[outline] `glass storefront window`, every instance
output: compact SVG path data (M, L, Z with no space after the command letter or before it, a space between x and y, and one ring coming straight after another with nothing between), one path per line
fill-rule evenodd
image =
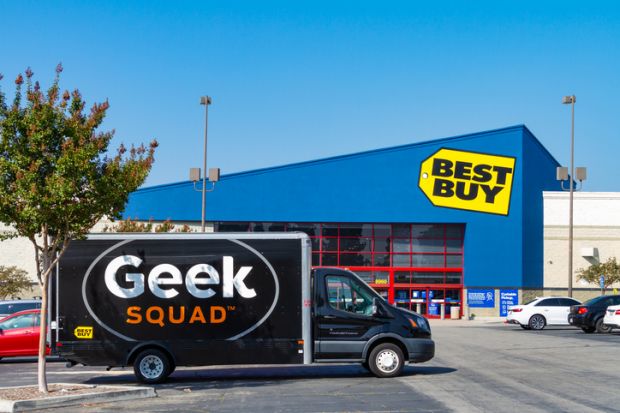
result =
M445 249L445 239L413 239L413 252L432 252L443 253Z
M432 225L424 224L420 225L415 223L412 227L412 236L415 240L415 238L444 238L444 224L430 224Z
M394 274L394 282L397 283L401 283L410 284L411 282L411 272L409 271L395 271Z
M405 238L409 239L411 235L411 225L407 224L393 224L392 227L392 233L393 237L398 238Z
M397 238L393 239L393 246L392 251L395 253L410 253L411 251L411 243L409 239L400 239Z
M215 230L221 232L247 232L296 231L306 232L311 238L313 253L312 266L328 266L353 267L356 272L367 272L372 280L371 284L376 285L375 274L377 268L385 268L386 277L381 280L388 286L391 271L394 275L394 282L401 284L411 283L416 285L421 283L436 284L462 284L462 271L458 271L463 268L463 242L465 225L459 224L420 224L316 223L246 222L215 222ZM415 269L435 269L430 274ZM446 271L452 268L457 271Z
M410 255L408 254L393 254L392 257L392 266L395 267L410 267L411 265Z
M367 252L371 252L372 238L340 238L340 251L346 251Z
M358 254L344 253L340 254L339 263L340 266L344 266L348 267L355 266L370 266L372 261L371 260L371 254Z
M340 224L340 237L373 237L373 229L372 224Z
M438 267L436 268L444 267L445 256L442 254L414 254L412 257L412 267L425 267L427 268L432 267Z
M374 236L377 237L390 237L391 235L391 226L388 224L375 224L374 227Z
M451 268L458 268L462 267L462 263L463 259L462 255L447 255L446 258L446 267Z
M417 284L444 284L444 272L430 272L412 271L412 283Z

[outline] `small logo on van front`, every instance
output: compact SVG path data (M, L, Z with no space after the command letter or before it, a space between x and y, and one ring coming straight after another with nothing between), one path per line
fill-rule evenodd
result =
M442 148L421 163L418 186L433 205L443 207L481 212L502 215L508 215L510 204L512 186L515 168L515 158L511 157L471 152Z
M74 329L74 334L76 338L81 339L92 339L93 337L93 327L89 326L79 326Z

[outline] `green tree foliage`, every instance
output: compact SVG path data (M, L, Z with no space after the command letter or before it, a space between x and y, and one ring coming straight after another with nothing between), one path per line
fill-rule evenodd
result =
M27 272L15 266L6 267L4 266L0 266L0 300L18 297L21 292L30 288L32 284Z
M578 279L592 283L599 284L600 276L604 274L604 284L605 288L617 282L620 282L620 266L615 257L612 257L603 263L599 263L593 264L586 269L579 269L577 275Z
M117 217L125 206L129 193L135 190L143 183L151 168L157 142L128 149L121 145L113 156L106 155L113 131L98 131L109 107L108 101L93 104L89 111L85 111L86 103L78 90L60 92L59 79L63 67L59 64L56 69L56 76L50 88L44 93L38 82L33 82L33 73L29 68L15 79L16 90L13 102L8 102L0 88L0 221L13 227L18 235L28 238L34 246L38 282L42 289L41 338L39 349L39 391L47 392L44 358L47 314L47 289L51 271L68 246L71 240L85 236L91 227L104 216Z

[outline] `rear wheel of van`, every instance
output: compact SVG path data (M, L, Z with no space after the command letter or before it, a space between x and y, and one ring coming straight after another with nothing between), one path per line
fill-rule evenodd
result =
M169 359L168 356L161 351L156 349L146 349L139 354L135 360L134 365L134 371L136 376L140 382L148 384L154 384L163 382L173 370L172 364Z
M388 343L384 343L376 346L371 352L368 361L369 369L375 376L383 378L398 376L402 371L404 364L404 357L400 348L394 344Z

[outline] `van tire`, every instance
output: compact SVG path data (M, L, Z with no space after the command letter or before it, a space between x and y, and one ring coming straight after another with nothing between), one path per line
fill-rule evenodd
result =
M163 352L157 349L150 348L139 353L134 362L134 371L135 375L140 382L147 384L155 384L164 382L169 375L173 370L172 364L168 356Z
M405 362L402 350L397 345L390 343L383 343L376 346L371 352L368 361L370 371L376 376L382 378L396 377L401 373Z

